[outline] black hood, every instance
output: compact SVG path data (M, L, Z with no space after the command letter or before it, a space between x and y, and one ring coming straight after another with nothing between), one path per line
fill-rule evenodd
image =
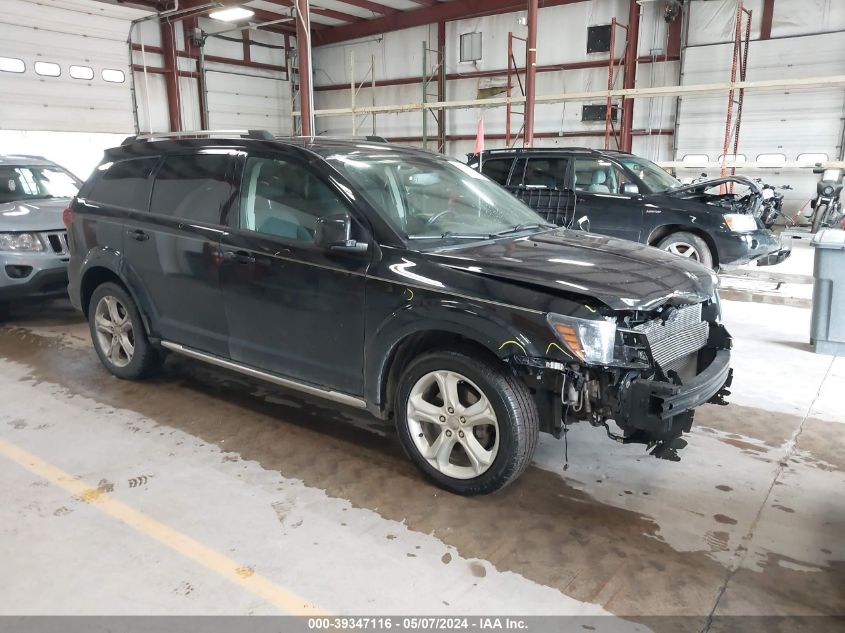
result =
M707 267L638 243L563 229L541 232L525 237L491 241L441 249L428 254L434 263L504 280L512 280L596 299L615 310L652 310L666 303L675 304L699 303L713 296L715 276Z

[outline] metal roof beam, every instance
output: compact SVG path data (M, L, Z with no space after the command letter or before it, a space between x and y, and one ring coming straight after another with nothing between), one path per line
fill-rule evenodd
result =
M439 22L519 11L524 11L527 7L525 0L454 0L446 3L435 2L422 8L410 11L399 11L383 17L371 20L363 20L355 24L335 27L322 33L314 33L314 46L336 43ZM544 8L581 2L586 0L540 0L540 7Z

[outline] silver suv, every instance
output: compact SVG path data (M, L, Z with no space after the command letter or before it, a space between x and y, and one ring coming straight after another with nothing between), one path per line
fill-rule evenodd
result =
M7 314L12 303L24 300L65 296L67 291L67 263L69 256L65 228L63 224L63 212L79 189L81 182L68 171L54 163L41 157L18 155L0 156L0 319Z

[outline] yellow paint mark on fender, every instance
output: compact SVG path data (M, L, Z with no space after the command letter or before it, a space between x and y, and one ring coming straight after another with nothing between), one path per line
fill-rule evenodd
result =
M139 532L260 597L288 614L304 616L329 615L313 604L247 567L184 534L114 498L104 490L103 482L96 488L0 437L0 454L5 457L64 490L105 514L131 527Z
M405 291L405 295L407 300L409 301L413 300L414 296L414 293L412 289L406 287Z
M508 340L503 343L498 350L501 350L510 344L515 345L527 356L528 356L527 352L523 345L517 341L513 340Z

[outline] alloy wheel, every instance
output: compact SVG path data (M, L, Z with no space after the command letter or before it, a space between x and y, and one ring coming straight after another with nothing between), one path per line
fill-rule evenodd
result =
M674 242L666 246L665 249L668 252L678 256L690 259L694 261L701 261L701 256L695 246L686 242Z
M441 370L425 374L414 385L408 396L406 417L410 435L417 449L433 468L447 476L458 479L470 479L479 476L489 469L496 457L499 446L499 428L496 415L489 400L479 387L463 375L453 371Z
M98 345L103 353L115 367L126 367L132 360L135 349L135 341L134 330L130 316L126 308L117 298L108 295L101 298L95 309L95 325Z

